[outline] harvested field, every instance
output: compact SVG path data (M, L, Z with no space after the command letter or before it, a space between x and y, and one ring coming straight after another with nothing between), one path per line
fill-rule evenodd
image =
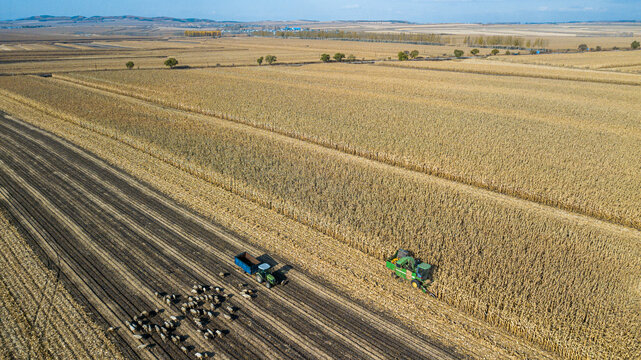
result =
M262 249L248 245L242 239L230 234L91 155L20 121L4 117L0 123L2 127L0 193L0 204L19 220L26 232L49 257L57 247L62 269L84 298L114 326L120 326L117 335L120 344L132 349L148 342L153 345L127 357L148 357L187 358L175 344L163 342L156 333L145 340L137 340L128 331L126 321L143 310L161 309L157 315L147 315L154 322L165 320L171 315L180 316L178 303L168 304L154 296L154 290L182 295L182 302L193 283L223 287L222 293L231 294L223 304L235 306L233 321L217 315L206 323L207 328L223 329L225 336L214 341L203 339L192 325L192 316L180 319L179 335L188 336L181 344L187 346L190 355L204 351L226 358L301 358L338 356L383 358L393 352L404 358L450 358L456 354L435 345L382 317L366 310L295 269L284 270L289 282L268 291L257 288L257 295L250 300L241 295L239 284L251 283L247 276L233 269L233 256L243 250L262 255ZM274 256L279 269L287 265ZM222 278L217 274L222 271L229 274Z
M286 68L243 68L182 71L108 72L80 73L56 76L170 106L231 119L395 165L577 212L641 229L641 191L638 181L641 171L635 164L639 153L641 96L636 86L536 79L486 76L359 65L334 64ZM23 94L30 94L29 87L14 81ZM638 81L638 75L620 75L632 81ZM168 82L175 84L170 90L164 85ZM592 80L592 72L581 75ZM604 80L597 72L593 79Z
M446 302L568 357L602 357L638 354L639 308L635 293L640 272L638 241L638 231L459 183L366 159L234 122L167 109L150 103L49 79L16 78L0 80L8 95L27 104L121 140L234 192L341 239L348 244L380 259L399 246L411 248L421 257L437 265L439 270L433 291ZM399 70L369 67L375 71ZM626 309L613 314L612 308Z
M122 359L123 357L108 337L104 328L99 327L73 298L61 283L63 276L56 269L55 258L46 266L34 252L30 245L9 221L10 216L0 207L0 276L0 317L2 321L0 328L0 359L70 359L74 358L93 359Z

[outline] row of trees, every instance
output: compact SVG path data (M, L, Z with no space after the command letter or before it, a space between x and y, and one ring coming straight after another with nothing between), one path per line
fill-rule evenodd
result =
M339 30L331 31L327 30L307 31L266 31L262 30L251 33L256 36L275 37L281 37L285 38L292 37L307 39L338 39L366 41L385 42L405 42L431 44L445 44L441 35L437 34L409 33L383 33L347 31Z
M418 57L419 53L419 51L418 50L414 50L410 51L404 50L406 51L400 51L397 56L400 61L404 61L410 59L414 59Z
M345 60L349 62L352 62L356 60L356 57L352 54L346 57L347 56L343 53L335 53L333 57L334 60L338 62L343 62L341 61ZM323 54L320 56L320 60L324 62L330 62L331 58L329 54Z
M164 61L164 65L170 68L173 68L178 65L178 60L172 57L173 58L169 58ZM133 61L128 61L125 65L127 69L131 70L132 69L133 69L135 65Z
M221 37L223 33L219 30L184 30L184 35L188 37Z
M504 46L532 48L543 48L547 46L549 42L547 40L539 38L533 40L529 39L525 39L520 37L508 36L495 35L493 36L466 36L464 39L464 43L469 46Z
M277 57L273 55L267 55L263 57L263 56L260 57L256 60L259 66L262 65L263 62L265 62L270 65L277 61Z
M589 48L588 45L583 43L578 46L578 50L583 52L588 51L602 51L602 47L601 46L597 46L593 48ZM641 45L638 40L637 42L636 40L631 43L630 48L633 50L640 49ZM613 50L618 50L618 48L614 46Z

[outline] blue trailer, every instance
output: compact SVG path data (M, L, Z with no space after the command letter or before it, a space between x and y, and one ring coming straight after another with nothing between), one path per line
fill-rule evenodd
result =
M244 272L251 276L255 274L255 277L258 282L261 283L265 282L265 287L270 288L276 284L276 280L271 271L271 266L266 263L262 263L254 257L246 252L243 252L234 257L235 264L241 268Z

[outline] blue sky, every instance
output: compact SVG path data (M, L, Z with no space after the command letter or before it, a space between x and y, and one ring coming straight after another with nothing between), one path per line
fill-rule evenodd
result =
M326 0L322 1L300 0L296 1L274 0L251 1L247 0L193 0L187 1L165 0L0 0L0 19L13 19L37 15L127 15L189 17L208 18L218 20L237 20L241 21L262 20L290 20L301 19L324 20L369 20L390 19L420 22L529 22L595 20L641 20L641 0L568 0L564 1L534 0L479 0Z

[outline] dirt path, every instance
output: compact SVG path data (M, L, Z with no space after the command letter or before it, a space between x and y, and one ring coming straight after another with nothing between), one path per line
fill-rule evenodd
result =
M256 288L255 282L234 269L232 256L245 249L259 256L267 251L253 247L120 171L50 135L16 120L3 118L0 123L0 204L10 212L43 252L50 257L59 255L62 268L70 283L96 312L109 324L123 327L116 334L116 341L125 348L134 348L140 344L126 328L125 322L142 310L164 308L163 319L178 312L178 307L165 305L153 296L154 290L186 294L194 282L222 286L234 295L229 301L240 309L236 320L228 321L217 316L209 327L230 330L228 335L213 342L204 340L192 326L181 326L180 331L189 337L186 342L197 351L211 351L221 358L311 358L335 357L346 358L422 358L450 358L456 355L432 344L427 340L341 296L297 270L287 271L288 284L268 291L258 286L258 296L251 301L238 295L238 284L247 283ZM137 355L147 358L185 358L175 344L163 343L155 334L150 342L159 344L148 350L136 350ZM223 279L216 275L225 270L231 274Z

